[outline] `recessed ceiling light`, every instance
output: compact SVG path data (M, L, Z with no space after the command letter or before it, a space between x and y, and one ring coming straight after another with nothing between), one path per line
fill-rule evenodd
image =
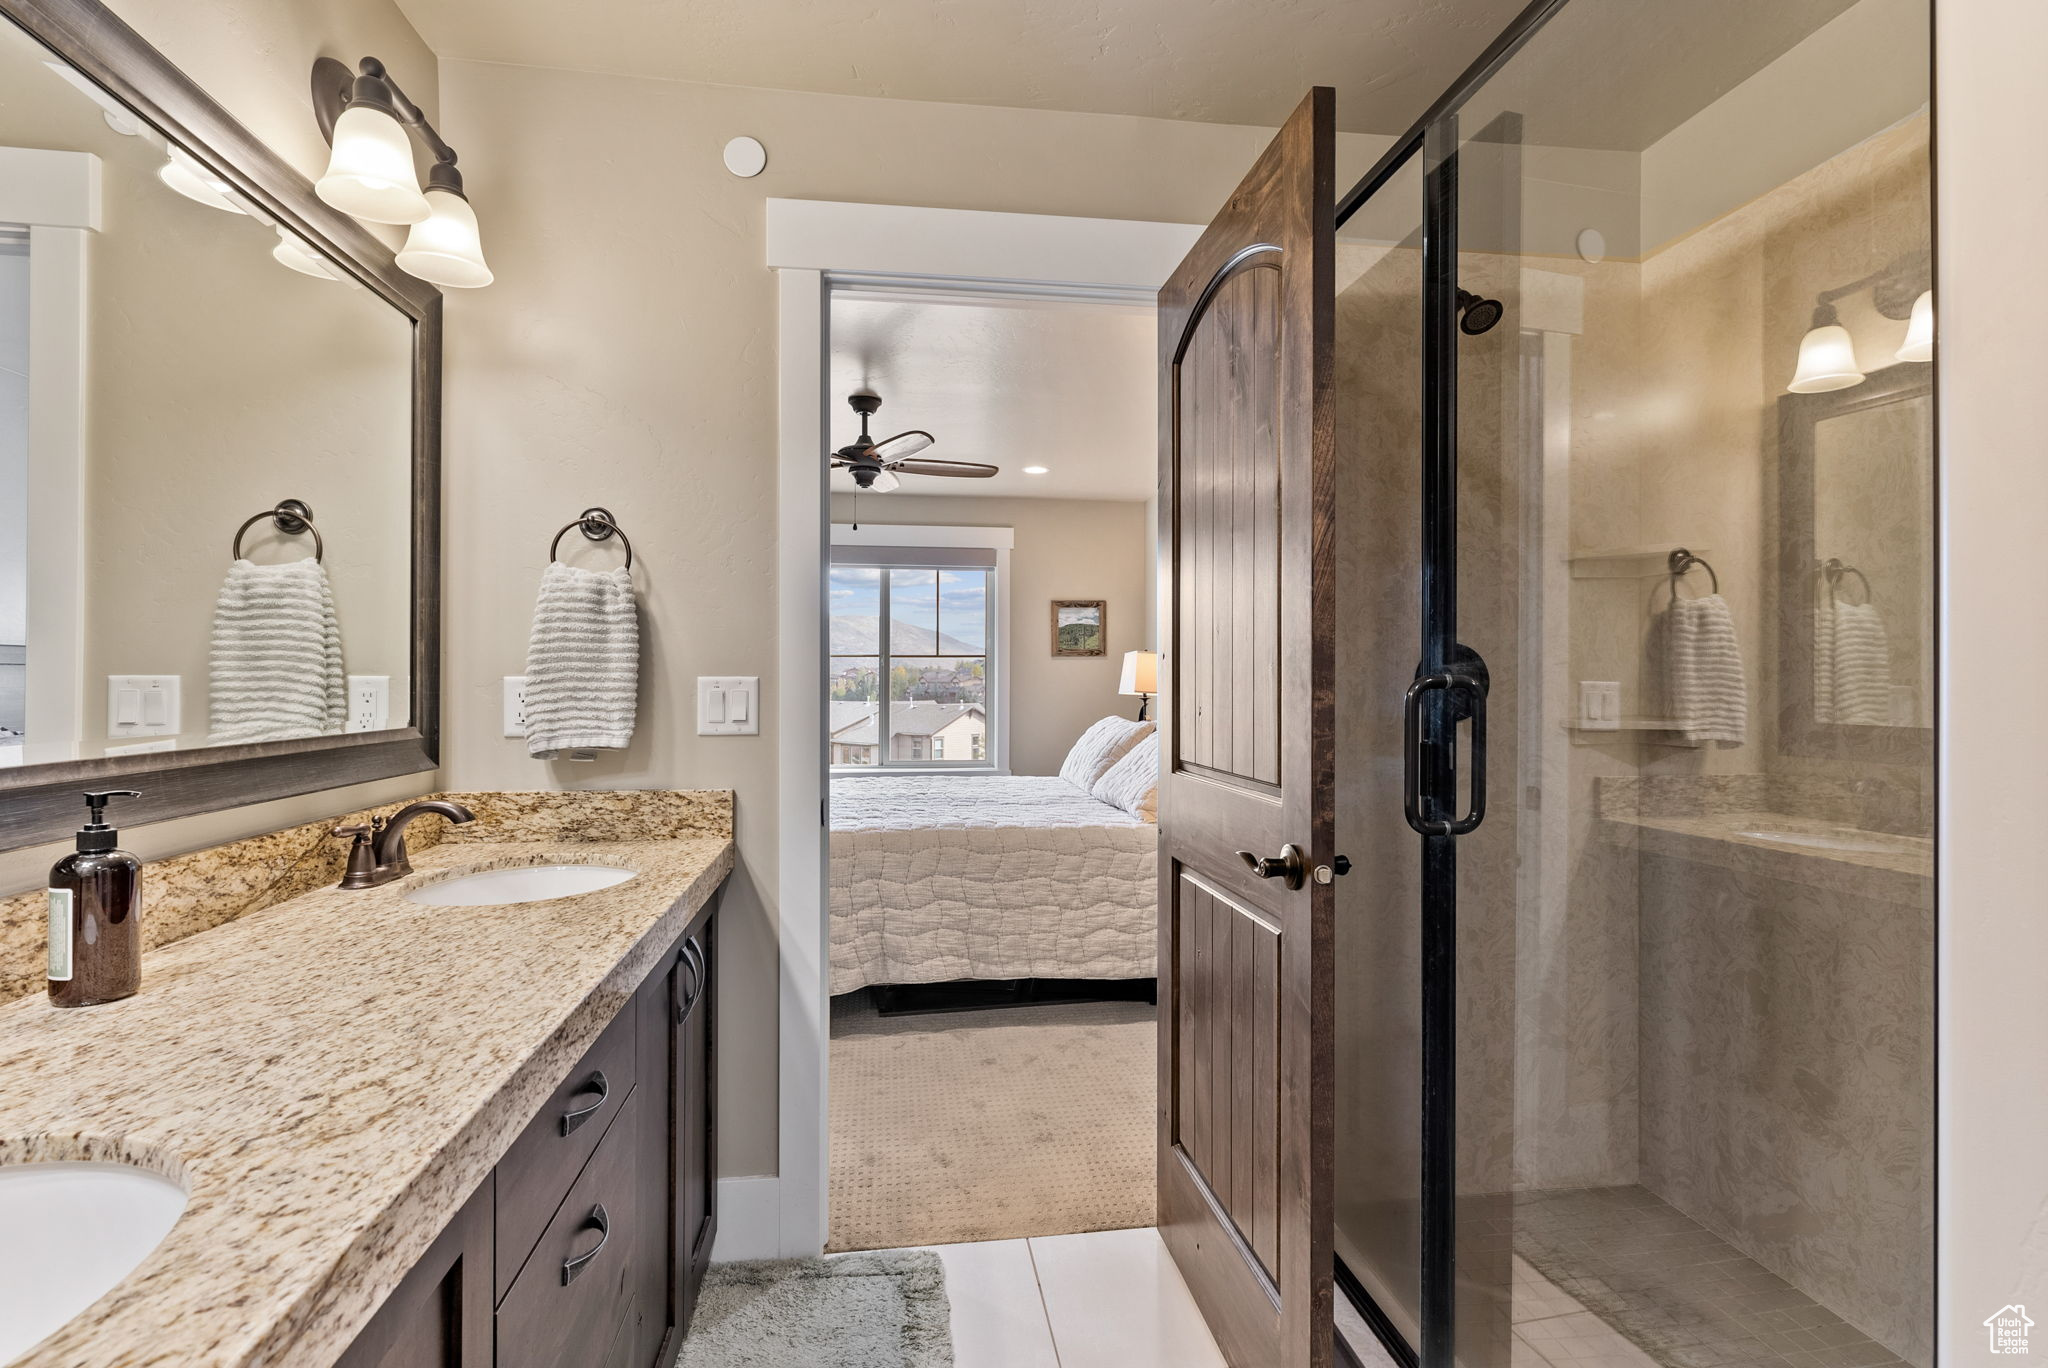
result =
M1049 474L1049 468L1041 465L1026 466L1022 468L1024 474L1038 476Z

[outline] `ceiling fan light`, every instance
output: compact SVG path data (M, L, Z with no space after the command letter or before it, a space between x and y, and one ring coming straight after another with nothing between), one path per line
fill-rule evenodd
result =
M1027 475L1040 476L1050 474L1049 467L1041 465L1032 465L1021 468L1023 473Z
M894 473L887 470L883 470L878 472L869 488L873 492L886 493L896 490L900 485L900 480Z

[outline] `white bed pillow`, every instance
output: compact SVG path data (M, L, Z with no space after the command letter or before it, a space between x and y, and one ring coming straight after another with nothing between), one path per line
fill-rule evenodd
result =
M1091 725L1079 738L1065 759L1059 771L1059 776L1087 791L1133 747L1153 732L1154 724L1149 721L1139 721L1111 715Z
M1155 732L1146 736L1119 760L1093 785L1091 792L1094 796L1148 822L1156 822L1160 755L1158 738Z

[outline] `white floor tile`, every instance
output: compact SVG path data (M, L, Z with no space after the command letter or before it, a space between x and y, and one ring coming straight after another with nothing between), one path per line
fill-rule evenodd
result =
M1515 1327L1515 1334L1555 1368L1656 1368L1655 1361L1589 1311L1523 1323Z
M944 1260L954 1342L955 1368L1060 1368L1026 1240L1014 1239L929 1247Z
M1226 1364L1156 1230L1148 1228L1030 1239L1029 1243L1061 1368L1226 1368Z
M1585 1312L1586 1308L1519 1256L1513 1256L1511 1317L1514 1324Z

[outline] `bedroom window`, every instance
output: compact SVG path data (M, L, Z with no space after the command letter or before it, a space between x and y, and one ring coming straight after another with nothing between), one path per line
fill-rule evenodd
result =
M829 763L837 767L991 766L994 649L992 639L995 569L973 554L914 548L856 548L836 547L829 582ZM942 558L966 563L931 563Z

